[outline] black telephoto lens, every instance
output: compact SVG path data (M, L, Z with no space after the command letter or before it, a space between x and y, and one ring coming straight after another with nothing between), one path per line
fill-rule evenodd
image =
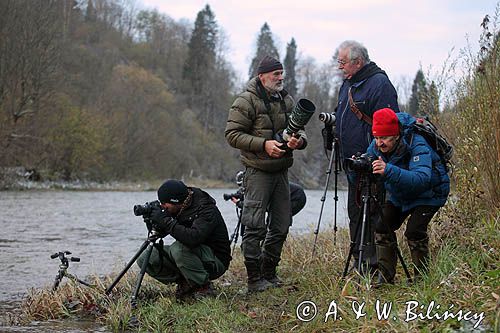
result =
M157 201L148 202L143 205L134 205L133 209L135 217L136 216L141 216L148 217L152 212L154 208L159 208L160 206L160 202L156 200Z
M144 206L142 205L134 205L133 211L135 216L140 216L145 214L146 212L146 210Z

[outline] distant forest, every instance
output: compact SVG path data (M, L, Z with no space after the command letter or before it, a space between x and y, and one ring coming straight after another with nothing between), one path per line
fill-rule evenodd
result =
M284 63L286 74L286 88L296 99L305 97L315 102L318 112L333 112L341 79L333 64L319 65L312 58L298 59L298 46L293 38L287 44L285 56L279 55L270 26L265 21L259 32L247 78L239 79L225 55L228 49L223 29L217 25L216 15L208 5L200 9L193 22L177 21L155 10L142 10L139 2L132 0L2 0L0 4L0 167L4 169L18 167L34 170L41 176L67 180L88 179L101 181L116 180L141 180L170 178L233 181L235 173L241 168L237 151L225 142L224 131L228 110L236 95L244 89L243 81L253 76L259 60L266 54L273 55ZM295 163L290 172L291 178L311 188L323 185L328 162L323 149L320 121L314 116L306 128L310 142L307 149L295 154ZM413 99L426 84L422 74L412 94Z

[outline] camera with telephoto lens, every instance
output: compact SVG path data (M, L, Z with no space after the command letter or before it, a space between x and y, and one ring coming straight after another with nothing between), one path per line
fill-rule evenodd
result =
M240 200L243 200L244 198L244 194L240 188L237 192L233 193L224 193L223 195L223 199L226 201L230 200L233 198Z
M158 200L154 200L156 201L147 202L143 205L134 205L133 209L135 217L136 216L143 216L144 218L148 218L150 217L152 212L157 208L161 209L160 203Z
M244 199L245 188L243 186L243 180L246 172L241 170L237 172L235 179L236 183L239 187L239 189L234 193L229 193L231 194L224 193L222 198L226 201L230 200L233 198L237 199L238 201L237 205L241 205Z
M296 104L293 110L290 115L288 123L286 128L283 132L281 136L285 142L289 141L293 134L295 134L299 131L304 129L305 126L309 121L316 109L316 107L313 102L307 99L301 98ZM277 140L281 142L283 140Z
M323 122L327 125L335 125L336 119L336 115L334 112L330 113L326 113L324 112L319 114L319 120Z
M347 158L346 161L346 166L349 171L353 171L361 173L371 173L373 172L372 163L375 159L374 157L366 153L362 154L358 152L351 158Z

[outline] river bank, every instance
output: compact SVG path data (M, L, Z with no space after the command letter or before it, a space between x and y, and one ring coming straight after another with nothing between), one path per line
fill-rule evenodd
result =
M316 254L311 257L311 248L314 238L312 234L289 237L285 246L279 272L285 283L283 287L252 295L244 294L246 279L242 256L238 248L234 253L230 269L219 279L215 281L217 296L196 301L192 299L182 303L174 301L175 286L161 284L147 276L143 282L138 310L132 310L129 305L129 298L136 278L136 274L128 275L109 299L100 291L93 291L71 283L66 284L55 294L39 291L32 293L28 299L24 320L31 318L84 318L93 317L110 331L126 331L133 315L140 320L134 330L142 332L325 332L457 332L493 332L498 330L499 309L496 297L495 257L485 258L479 253L468 254L460 244L449 242L443 244L435 240L432 247L433 259L429 274L415 283L408 283L399 264L395 284L378 289L370 288L370 281L351 272L345 279L342 275L349 241L347 229L341 229L335 242L331 231L319 234ZM114 275L101 279L94 279L95 284L108 286ZM409 252L402 246L403 257L409 258ZM493 225L487 224L485 228L490 231ZM492 237L487 242L495 241L498 237Z
M132 206L156 199L156 190L140 191L106 191L42 189L38 190L4 191L0 193L0 228L2 232L0 239L0 283L0 332L88 332L80 326L82 318L62 322L60 317L55 321L31 323L23 322L21 328L16 326L8 329L5 325L12 325L19 322L10 319L19 315L21 303L31 291L48 290L53 282L60 263L57 258L51 259L52 254L62 251L70 251L72 256L80 258L80 262L71 262L68 271L86 281L92 276L104 277L121 270L137 251L147 235L147 229L142 219L133 214ZM312 233L317 223L323 192L306 190L307 202L304 208L295 216L290 231L291 235ZM207 189L208 193L217 200L217 204L226 222L230 236L234 233L238 220L234 204L230 201L223 200L223 194L234 192L234 188ZM328 193L320 234L326 229L332 228L332 205L333 191ZM346 227L347 213L344 208L347 196L345 192L339 191L338 227ZM60 310L59 304L66 308L71 302L57 304L48 299L49 303L56 305L56 313ZM170 242L171 238L166 236L165 243ZM68 309L68 314L73 313L73 309ZM65 278L62 284L69 282ZM236 250L241 241L240 236ZM43 319L38 317L35 321Z
M495 220L486 218L470 221L472 230L460 225L454 216L443 210L439 220L431 224L430 241L433 261L430 275L416 284L407 284L399 264L397 284L381 290L369 289L370 282L351 275L343 280L342 273L349 243L345 227L346 211L339 218L339 231L336 237L326 229L319 233L316 256L310 255L314 239L313 231L320 211L322 191L306 191L308 201L305 208L295 217L279 269L287 287L251 297L241 295L246 279L242 258L237 246L230 271L216 284L219 290L217 298L191 304L178 304L173 301L174 287L163 286L147 278L141 291L141 330L149 332L225 331L229 332L342 331L412 332L431 331L469 332L477 322L476 332L491 332L500 319L497 294L500 235ZM81 257L81 262L71 263L70 272L86 280L91 275L98 276L105 286L133 255L144 240L146 230L141 218L133 215L131 206L153 199L156 191L141 192L44 190L38 191L7 191L0 194L1 227L2 231L0 265L5 268L0 275L0 292L8 307L0 309L9 312L10 300L20 300L18 296L30 286L35 288L24 308L24 317L6 323L26 325L41 319L53 332L69 332L65 329L57 330L48 319L57 319L62 326L64 317L79 320L90 316L89 309L98 309L93 318L108 330L117 331L125 329L130 318L129 299L136 275L131 275L129 282L121 283L113 299L109 300L99 293L90 295L80 287L65 283L60 293L54 295L47 291L60 263L50 255L59 251L70 250L73 256ZM484 320L469 321L452 318L442 321L436 317L442 312L431 311L429 316L406 321L406 305L413 305L412 300L422 305L439 304L444 311L479 314L484 313ZM221 198L229 188L208 191L217 201L231 233L237 220L233 204ZM298 308L305 301L313 302L319 311L317 318L307 321L301 316L307 309ZM376 311L376 305L393 304L394 320L381 320ZM322 227L331 229L332 195L329 191ZM350 309L353 304L364 304L365 316L358 318ZM408 265L410 256L401 231L400 237L401 250ZM345 208L346 193L339 193L339 207ZM12 332L34 331L24 326L12 328ZM333 300L338 310L336 318L329 307Z
M95 191L155 191L163 183L163 179L144 181L100 181L84 179L64 180L60 178L47 176L39 173L39 172L21 167L14 168L0 168L0 191L46 190L72 190ZM227 188L236 187L236 184L217 180L197 178L187 178L182 180L188 185L203 188Z

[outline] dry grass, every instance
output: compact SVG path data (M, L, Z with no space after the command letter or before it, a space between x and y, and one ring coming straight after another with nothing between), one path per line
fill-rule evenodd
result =
M270 290L261 294L248 296L244 292L246 277L240 250L236 249L230 270L216 282L219 292L218 297L198 302L176 303L174 297L174 287L162 285L146 276L141 289L138 309L134 312L130 306L129 297L136 281L136 274L127 274L117 286L111 297L104 296L103 289L111 283L111 276L104 281L94 280L99 289L90 289L68 281L55 293L42 290L31 293L24 305L23 320L75 317L92 317L115 331L125 330L134 314L139 320L139 331L206 332L353 332L402 332L441 331L449 329L467 328L471 325L464 321L417 320L405 323L406 302L417 299L422 305L434 301L444 307L454 304L454 308L486 313L481 328L484 332L498 325L499 315L498 288L500 274L497 267L500 257L498 251L499 235L494 233L495 223L484 221L483 229L492 233L469 244L458 244L450 241L442 242L437 238L431 240L433 257L430 274L417 284L407 284L405 276L399 264L396 285L375 290L371 288L369 279L350 273L345 280L342 276L348 247L348 232L342 229L337 236L337 244L333 244L333 234L329 232L319 233L315 257L311 255L314 236L289 237L283 252L280 275L285 278L286 284L283 288ZM299 321L296 312L297 306L305 300L314 302L318 310L317 318L309 322ZM392 305L391 318L387 320L378 320L376 310L377 300ZM364 303L365 316L356 318L351 306ZM337 318L341 316L342 320L333 321L333 315L326 316L333 300L338 308ZM405 244L402 248L405 258L409 258Z

